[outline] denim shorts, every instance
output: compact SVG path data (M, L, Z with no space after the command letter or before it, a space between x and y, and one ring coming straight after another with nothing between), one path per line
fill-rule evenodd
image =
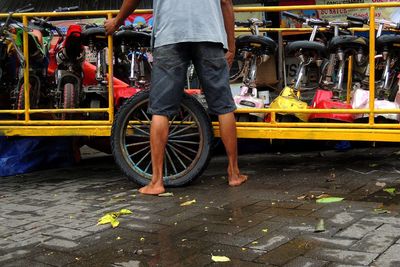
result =
M154 49L153 56L153 63L150 94L150 102L148 110L149 114L162 115L170 117L176 114L179 110L184 88L186 84L186 76L189 65L193 63L197 74L200 80L207 103L208 107L208 113L216 115L220 115L233 112L236 108L232 95L229 83L229 68L225 56L222 44L209 42L184 42L158 47Z

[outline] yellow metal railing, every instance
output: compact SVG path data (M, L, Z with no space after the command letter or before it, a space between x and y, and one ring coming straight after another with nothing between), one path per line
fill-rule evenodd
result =
M375 114L391 114L400 113L400 109L375 110L374 104L375 94L375 69L371 66L375 66L375 24L371 23L370 28L355 28L354 31L369 31L370 41L369 51L370 55L369 60L370 67L369 86L369 109L342 110L336 109L312 109L302 110L262 109L240 109L236 113L270 113L271 122L237 122L238 137L247 138L316 139L382 141L400 141L400 124L376 124L374 118ZM111 36L108 37L108 69L109 73L108 94L108 108L50 109L30 109L29 102L29 92L28 32L23 32L24 44L23 50L26 62L24 73L25 110L0 110L0 114L24 114L24 120L0 120L0 135L27 135L32 136L75 135L109 136L114 114L113 73L112 65L113 55L113 41ZM276 122L276 113L324 113L369 114L369 123L314 123L306 122L286 123ZM270 7L241 7L235 8L235 12L277 12L291 10L303 10L346 9L362 8L369 9L370 21L375 21L375 8L400 7L400 3L394 2L386 3L376 3L329 5L282 6ZM14 17L22 19L23 24L27 26L30 17L53 17L84 16L112 18L119 10L102 11L66 12L60 13L48 12L15 14ZM82 112L94 113L107 112L109 120L35 120L31 118L31 114L83 113ZM260 29L265 32L273 31L278 32L290 31L295 32L307 32L311 29L276 28ZM213 122L215 135L219 136L219 129L218 122ZM139 10L135 13L151 13L153 10ZM248 31L248 29L240 28L238 32ZM9 14L0 14L0 18L4 18ZM349 83L348 85L347 101L349 101Z

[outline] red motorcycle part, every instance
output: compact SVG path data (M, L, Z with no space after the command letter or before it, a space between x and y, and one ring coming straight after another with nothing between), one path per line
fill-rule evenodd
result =
M126 83L114 77L113 80L114 96L115 106L119 107L122 103L123 98L124 99L128 99L139 91L139 89L131 87ZM96 66L86 61L85 61L83 65L83 70L84 74L83 85L84 86L94 85L98 83L95 76L96 70ZM108 76L107 74L107 78L108 80Z
M311 108L318 109L352 109L352 105L338 101L332 100L333 95L332 91L318 89L311 104ZM347 114L341 113L343 114L331 113L312 113L309 117L309 121L316 120L330 120L346 122L350 123L354 121L354 114Z

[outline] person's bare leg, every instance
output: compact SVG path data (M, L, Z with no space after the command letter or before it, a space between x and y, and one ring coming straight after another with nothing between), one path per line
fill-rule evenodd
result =
M241 174L238 165L237 141L236 130L236 121L233 112L225 114L219 116L220 131L221 137L225 147L228 158L229 163L228 168L228 181L230 186L237 186L241 184L247 180L247 176Z
M169 119L165 116L157 115L153 115L152 120L150 132L150 145L151 149L152 171L152 180L148 185L143 187L138 190L142 194L157 195L166 191L163 184L163 163L165 151L165 147L168 139L169 125Z

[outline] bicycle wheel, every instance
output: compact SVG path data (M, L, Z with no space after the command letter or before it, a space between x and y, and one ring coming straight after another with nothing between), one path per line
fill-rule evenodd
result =
M191 96L185 94L182 100L181 107L179 113L170 119L169 138L165 151L164 162L164 185L173 187L184 185L192 181L201 174L206 167L210 159L212 141L213 137L212 132L211 122L203 107ZM150 131L151 115L147 113L147 109L149 100L149 91L141 91L129 99L120 109L115 119L112 129L111 137L112 151L116 162L126 176L131 180L141 185L147 185L151 179L152 173L150 143Z

